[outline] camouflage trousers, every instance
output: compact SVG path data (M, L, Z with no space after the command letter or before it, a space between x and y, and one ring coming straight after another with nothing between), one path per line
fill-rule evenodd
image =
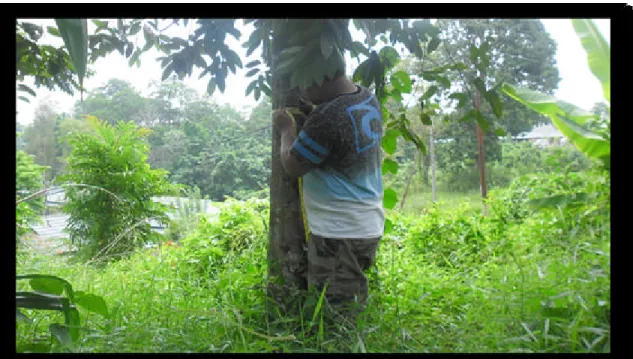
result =
M307 275L308 287L319 295L325 286L325 301L334 319L344 320L348 323L354 323L358 315L364 310L368 295L368 280L365 273L374 263L380 238L364 239L330 239L311 234L308 244L308 271Z

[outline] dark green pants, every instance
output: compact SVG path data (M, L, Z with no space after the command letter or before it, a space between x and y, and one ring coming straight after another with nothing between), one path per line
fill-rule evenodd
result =
M308 287L314 289L320 294L326 284L325 298L329 308L336 317L342 316L354 322L357 315L364 310L368 295L368 280L364 272L374 264L380 238L362 239L333 239L325 238L311 234L308 245Z

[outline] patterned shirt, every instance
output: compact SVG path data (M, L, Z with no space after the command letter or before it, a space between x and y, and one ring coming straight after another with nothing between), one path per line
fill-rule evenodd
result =
M327 238L344 238L357 239L382 237L384 228L383 191L381 165L382 119L379 100L364 87L359 87L355 93L341 94L334 99L317 107L312 113L293 144L290 153L301 163L312 168L303 178L303 194L309 229L316 235Z

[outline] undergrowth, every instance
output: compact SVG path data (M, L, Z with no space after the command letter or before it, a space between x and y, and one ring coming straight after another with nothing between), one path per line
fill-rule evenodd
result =
M111 313L107 319L82 311L82 336L72 350L78 352L610 352L610 199L609 180L603 173L526 175L506 189L491 192L486 217L468 205L448 211L439 206L428 208L421 217L389 212L394 228L381 242L375 267L370 270L370 296L368 308L359 321L357 330L319 331L319 316L311 312L297 318L286 318L272 331L265 312L266 248L268 208L264 200L228 201L217 219L204 219L178 243L166 242L160 248L139 250L129 258L100 266L70 263L64 257L19 253L17 273L45 273L68 279L76 289L103 296ZM16 328L18 351L69 351L50 340L44 328L59 319L57 313L27 311L33 324L18 322ZM590 193L590 198L580 205L551 208L532 208L528 201L539 197L580 192Z

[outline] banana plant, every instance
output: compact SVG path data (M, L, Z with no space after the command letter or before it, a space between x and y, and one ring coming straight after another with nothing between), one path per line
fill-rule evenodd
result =
M575 145L589 157L600 160L606 169L610 169L610 119L603 122L598 130L591 126L592 122L602 120L597 116L574 105L557 99L551 96L527 89L504 84L502 90L506 95L533 110L550 118L555 126ZM572 23L586 53L590 70L602 85L604 98L610 106L610 47L591 20L583 19L573 19Z
M533 110L550 118L552 122L575 146L589 157L601 161L603 168L608 171L610 170L610 118L603 119L572 104L557 99L551 96L527 89L512 86L508 84L503 84L502 90L506 95ZM606 111L610 112L610 47L591 20L583 19L572 19L572 25L587 54L589 68L602 85L604 99L609 105ZM532 200L530 204L537 208L552 208L563 207L588 200L591 194L581 193L576 193L570 196L562 195Z

